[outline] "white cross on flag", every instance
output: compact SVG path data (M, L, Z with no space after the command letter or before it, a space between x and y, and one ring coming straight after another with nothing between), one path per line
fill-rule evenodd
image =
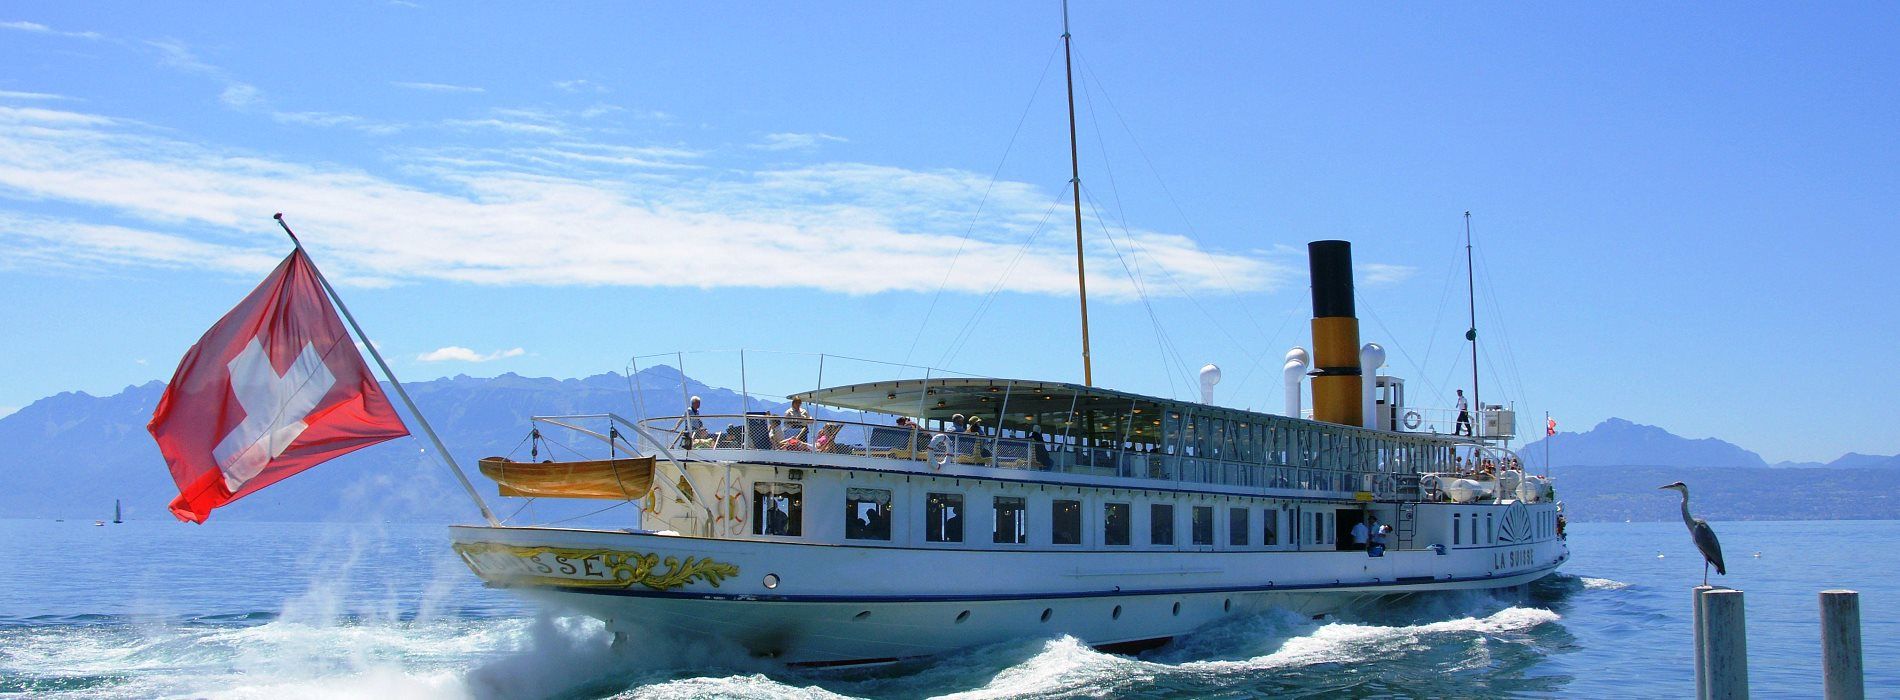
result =
M326 299L312 264L299 248L286 258L264 282L213 326L183 357L148 426L181 492L169 507L179 519L202 523L211 510L320 463L364 447L408 434Z

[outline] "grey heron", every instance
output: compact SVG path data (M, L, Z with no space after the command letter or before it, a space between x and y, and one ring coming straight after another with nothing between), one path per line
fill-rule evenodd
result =
M1709 566L1713 566L1717 574L1726 575L1726 571L1720 544L1711 526L1705 520L1691 516L1688 505L1689 494L1685 483L1678 481L1658 488L1677 490L1682 495L1682 517L1693 538L1695 544L1705 560L1705 569L1703 585L1707 586L1708 570Z

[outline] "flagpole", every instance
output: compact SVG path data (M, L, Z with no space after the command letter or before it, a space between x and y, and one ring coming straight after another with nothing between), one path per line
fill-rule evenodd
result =
M1554 428L1551 424L1550 414L1547 410L1545 414L1546 419L1547 435L1545 441L1545 453L1544 476L1548 478L1551 466L1550 459L1550 444L1554 437L1555 433Z
M501 523L493 514L425 417L419 410L372 342L364 332L340 297L313 263L311 267L323 289L336 306L388 380L396 393L416 419L436 449L439 456L451 470L490 526L501 527ZM281 213L276 213L273 217L291 239L298 250L308 255L297 236L288 226Z

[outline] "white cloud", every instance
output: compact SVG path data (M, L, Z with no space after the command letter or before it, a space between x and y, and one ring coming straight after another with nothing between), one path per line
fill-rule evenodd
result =
M1360 283L1369 286L1381 286L1398 284L1413 277L1417 273L1417 268L1412 266L1380 263L1359 263L1357 267L1357 274Z
M0 90L0 99L35 100L49 101L70 100L74 98L62 95L47 93L16 91Z
M0 29L4 29L34 33L92 40L98 40L104 38L100 33L88 31L80 32L59 31L43 24L27 21L6 21L0 23Z
M84 220L29 217L0 210L0 266L49 265L80 273L111 266L152 266L262 275L284 255L281 241L256 233L273 211L284 211L333 279L343 284L383 286L441 280L493 285L802 288L840 293L931 292L944 282L951 293L1011 292L1068 295L1073 289L1073 251L1052 212L1060 202L1058 189L1007 181L995 183L978 226L968 220L990 183L987 175L952 169L920 171L875 164L838 163L760 170L703 167L693 149L676 146L630 146L567 138L513 148L396 151L399 172L390 174L220 150L174 140L155 129L79 112L0 106L0 196L77 206ZM1139 246L1139 265L1147 275L1165 274L1178 284L1149 284L1150 295L1248 293L1297 279L1297 269L1270 252L1213 252L1180 235L1134 229L1121 244ZM1135 287L1125 276L1103 271L1090 279L1090 292L1109 298L1131 298ZM1112 256L1105 242L1090 244L1100 256ZM945 268L955 256L956 268L945 283Z
M258 105L262 99L258 89L247 83L230 83L220 94L220 101L233 108L244 109Z
M481 129L523 134L558 136L565 132L560 126L528 121L488 118L486 119L468 119L446 120L444 125L466 129Z
M763 142L750 146L756 149L774 151L814 149L823 142L847 142L846 138L820 133L773 133L765 136Z
M428 82L391 81L391 85L396 87L429 92L452 93L484 93L486 88L475 86L468 86Z
M505 350L500 350L486 354L481 354L469 348L457 346L447 346L417 356L417 360L423 362L434 362L453 361L477 363L486 362L500 359L518 357L526 354L525 349L518 347Z
M586 93L604 94L610 91L606 86L585 79L575 79L573 80L557 81L553 83L554 87L565 92L576 93Z

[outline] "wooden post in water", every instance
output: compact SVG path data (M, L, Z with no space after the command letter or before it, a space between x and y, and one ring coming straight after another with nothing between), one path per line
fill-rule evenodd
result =
M1693 588L1693 620L1692 624L1694 639L1693 646L1696 695L1697 700L1707 700L1705 651L1706 647L1703 634L1704 622L1704 594L1716 588L1714 586L1704 585Z
M1858 593L1850 590L1828 590L1819 593L1821 626L1823 688L1825 700L1863 700L1865 696L1862 660Z
M1742 590L1717 589L1702 593L1701 657L1703 661L1706 679L1704 696L1710 700L1745 700L1749 697L1744 600Z

